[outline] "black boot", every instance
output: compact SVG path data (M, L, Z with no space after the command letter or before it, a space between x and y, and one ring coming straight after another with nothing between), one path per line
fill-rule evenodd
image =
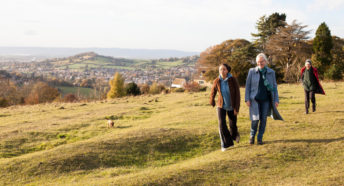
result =
M250 144L253 145L255 140L253 139L255 139L254 136L250 136Z
M312 110L312 112L315 112L316 111L316 107L317 106L313 105Z

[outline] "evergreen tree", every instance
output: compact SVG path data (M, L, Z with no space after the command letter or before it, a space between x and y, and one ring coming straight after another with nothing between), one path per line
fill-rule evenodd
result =
M111 87L109 92L107 94L107 98L112 98L121 97L125 95L124 83L124 79L120 73L116 72L113 79L109 81L110 87Z
M331 50L333 47L332 39L330 30L329 29L325 22L324 22L319 25L319 26L316 32L315 37L313 43L313 50L314 54L312 56L313 65L318 68L319 76L323 77L324 73L329 69L331 61L332 61Z
M257 22L256 25L257 30L258 28L258 32L257 34L251 33L252 36L256 38L254 42L255 46L261 51L259 52L263 52L265 51L266 43L270 36L275 34L278 29L278 28L287 26L286 25L286 14L282 13L280 14L276 12L267 17L265 15L260 18Z

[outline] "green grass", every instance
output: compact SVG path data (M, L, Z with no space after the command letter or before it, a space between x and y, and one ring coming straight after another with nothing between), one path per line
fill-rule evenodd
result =
M344 134L344 107L344 83L323 83L327 96L316 95L318 107L316 113L304 114L303 90L300 84L283 85L279 86L280 102L279 110L285 120L284 122L269 119L264 137L265 144L261 146L248 144L250 125L248 110L243 101L244 89L241 89L242 97L241 108L238 118L238 126L241 137L241 141L228 151L221 153L216 110L208 105L209 92L191 93L176 93L164 95L129 97L106 101L85 103L57 103L28 106L17 106L0 109L0 185L171 185L341 185L344 181ZM107 121L110 117L115 123L114 128L107 128Z
M90 88L80 87L70 87L62 86L58 86L59 91L61 91L62 95L63 96L70 93L75 95L79 94L82 97L93 98L94 96L94 89ZM98 95L97 92L96 94Z

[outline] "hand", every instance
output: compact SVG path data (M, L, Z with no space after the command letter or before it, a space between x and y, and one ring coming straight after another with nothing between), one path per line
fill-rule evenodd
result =
M277 102L275 102L276 109L278 107L279 103Z
M250 105L250 101L247 101L246 104L249 108L251 104Z
M234 115L237 116L238 113L235 109L234 111Z

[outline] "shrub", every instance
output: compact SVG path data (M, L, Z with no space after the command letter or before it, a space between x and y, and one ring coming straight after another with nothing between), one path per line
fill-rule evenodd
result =
M66 94L63 99L63 102L76 102L78 99L75 95L70 93L71 94Z
M132 82L130 83L128 83L125 87L126 95L134 95L132 96L140 95L141 93L140 89L137 85L136 83Z

